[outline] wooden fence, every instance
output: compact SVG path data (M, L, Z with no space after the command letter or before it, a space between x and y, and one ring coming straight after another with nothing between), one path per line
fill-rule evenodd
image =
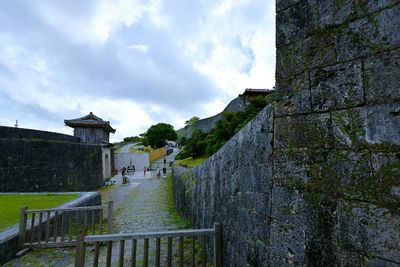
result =
M112 233L113 202L109 202L107 206L98 206L78 207L64 208L44 209L30 210L26 207L21 208L20 212L19 235L19 249L34 246L59 247L75 246L79 230L84 229L88 232L92 231L92 234L98 233L102 234L105 227L108 233ZM107 228L103 223L104 209L107 209Z
M136 266L139 261L137 260L138 244L138 240L143 240L143 258L141 261L144 267L148 267L149 263L149 239L155 239L156 247L154 257L155 266L173 266L173 239L177 238L179 242L178 254L178 260L176 265L180 266L184 266L184 238L190 238L191 242L190 251L191 249L190 266L197 266L196 257L196 238L201 241L202 251L201 256L201 266L207 266L206 241L206 237L213 237L214 251L213 267L222 267L222 230L220 224L215 223L213 229L184 230L178 231L169 231L146 233L131 233L85 236L85 232L83 229L78 236L75 258L75 267L81 267L85 266L86 258L86 246L89 244L94 244L93 266L97 267L99 263L100 247L102 243L107 243L106 262L106 267L117 266L117 264L112 262L112 250L113 242L119 242L118 266L123 267L125 262L125 246L127 242L131 242L130 257L130 266ZM166 263L161 263L161 239L167 239L166 257Z

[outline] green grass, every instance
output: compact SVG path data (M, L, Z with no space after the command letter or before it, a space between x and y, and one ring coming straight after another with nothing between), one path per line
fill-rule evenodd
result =
M0 194L0 215L0 231L15 224L19 222L19 218L20 208L26 206L30 209L38 209L53 208L58 206L64 203L72 200L78 197L78 194L60 195L56 194Z
M134 147L129 147L128 150L129 152L139 154L145 153L145 152Z
M166 179L166 183L165 194L167 198L166 201L168 211L172 217L174 221L175 224L180 225L187 229L192 228L192 224L188 221L181 217L179 213L177 211L174 204L173 183L171 174L169 174Z
M190 167L195 167L199 165L204 162L204 161L208 159L208 157L203 157L195 158L190 157L180 160L176 160L175 163L183 166Z
M121 152L122 151L122 147L123 146L119 147L115 150L115 154L116 152L117 154Z

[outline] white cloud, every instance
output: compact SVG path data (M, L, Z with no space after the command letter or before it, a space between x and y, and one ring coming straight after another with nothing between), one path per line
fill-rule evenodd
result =
M172 124L177 128L184 125L185 120L193 116L206 117L220 112L230 100L249 87L269 88L274 85L275 52L274 45L274 3L261 0L196 0L184 2L176 0L114 0L82 1L78 0L46 1L21 0L17 1L3 1L0 6L0 124L12 124L19 118L22 127L36 128L72 133L63 124L63 119L83 116L91 111L107 120L118 130L113 140L143 132L152 124L162 121Z

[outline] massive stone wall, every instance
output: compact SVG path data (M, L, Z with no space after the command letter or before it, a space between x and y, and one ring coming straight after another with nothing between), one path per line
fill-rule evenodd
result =
M267 108L204 164L186 173L177 172L174 178L176 206L197 227L210 227L213 220L223 223L224 266L400 266L400 81L400 1L330 0L277 0L277 39L276 98L273 112Z
M174 197L178 209L186 219L191 220L196 228L211 228L214 222L221 222L224 228L224 236L223 237L225 266L263 266L267 260L268 232L269 200L272 171L272 158L273 106L268 106L251 122L238 133L221 149L202 165L186 172L178 166L174 166Z
M0 192L32 192L55 191L85 191L92 190L99 187L104 183L102 165L102 149L100 145L92 145L84 143L70 142L78 140L66 135L30 130L11 128L7 130L10 134L2 136L7 138L0 138Z
M276 101L274 135L274 155L271 224L271 247L270 264L276 266L291 265L296 266L305 263L309 266L392 266L400 263L400 193L400 81L400 1L330 0L277 0L277 36Z

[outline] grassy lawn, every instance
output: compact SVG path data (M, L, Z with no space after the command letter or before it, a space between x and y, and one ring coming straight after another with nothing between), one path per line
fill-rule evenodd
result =
M143 151L138 149L131 146L131 147L128 148L128 151L132 153L141 154L146 152Z
M0 194L0 215L0 231L19 222L19 218L20 208L26 206L30 209L38 209L53 208L58 206L64 203L72 200L78 197L78 194L59 195L55 194L45 194L41 195L29 194Z
M192 157L188 157L188 158L180 160L177 160L175 161L177 164L189 167L194 167L199 165L204 162L204 161L208 159L208 157L201 157L193 159Z

